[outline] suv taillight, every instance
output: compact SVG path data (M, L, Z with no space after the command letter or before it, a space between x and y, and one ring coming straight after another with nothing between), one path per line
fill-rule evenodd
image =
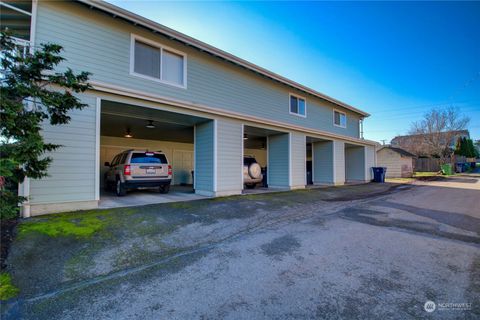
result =
M125 165L124 168L124 175L131 175L131 169L130 165Z
M168 175L172 175L172 166L170 165L168 165Z

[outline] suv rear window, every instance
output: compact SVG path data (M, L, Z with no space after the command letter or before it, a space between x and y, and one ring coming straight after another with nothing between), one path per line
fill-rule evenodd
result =
M251 157L244 157L244 165L252 165L250 164L255 163L257 162L255 158Z
M132 153L131 159L130 163L150 163L167 164L167 160L164 154L151 153L147 152L145 153Z

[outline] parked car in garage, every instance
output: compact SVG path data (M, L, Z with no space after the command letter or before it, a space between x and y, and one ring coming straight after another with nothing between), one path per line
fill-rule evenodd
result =
M253 156L245 156L244 158L243 175L243 181L246 188L255 188L256 185L261 183L263 179L262 169L261 167Z
M104 177L104 186L107 191L113 188L118 196L124 196L129 189L142 188L158 188L161 193L169 193L170 185L172 178L172 168L165 154L160 151L156 152L152 152L145 150L126 150L114 157L111 163L105 161L105 166L108 166L109 168Z

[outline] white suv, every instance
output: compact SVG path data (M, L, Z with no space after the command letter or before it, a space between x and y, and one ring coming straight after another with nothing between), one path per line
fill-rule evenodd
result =
M109 166L109 170L105 173L104 179L104 184L105 190L109 190L114 187L117 196L124 196L129 189L144 187L151 188L157 187L161 193L168 193L172 177L172 168L165 154L161 152L153 152L142 150L127 150L115 156L111 163L105 161L105 166Z
M249 189L255 188L256 185L261 183L263 179L262 169L256 160L253 156L244 156L243 177L243 181L246 188L251 188Z

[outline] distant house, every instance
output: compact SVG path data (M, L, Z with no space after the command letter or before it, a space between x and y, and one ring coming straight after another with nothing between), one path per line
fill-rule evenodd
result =
M458 139L459 138L465 138L470 139L469 130L460 130L454 131L443 132L428 134L419 134L400 136L395 137L391 141L391 146L396 148L400 148L413 154L420 157L428 157L432 156L431 151L431 145L432 141L439 142L444 145L446 139L450 140L448 141L448 147L453 150Z
M407 151L400 148L389 146L382 146L377 152L377 165L380 167L387 167L386 176L388 178L411 177L413 174L413 162L415 155Z

